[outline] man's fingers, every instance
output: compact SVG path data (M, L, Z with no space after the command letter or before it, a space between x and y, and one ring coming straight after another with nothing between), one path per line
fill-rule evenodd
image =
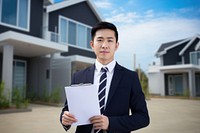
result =
M109 122L107 117L103 115L96 115L98 116L94 116L90 118L91 125L92 123L94 128L95 129L102 129L106 130L108 128Z
M67 111L65 111L62 116L62 124L65 125L70 125L74 123L75 122L77 122L77 120L74 116L74 115L71 114Z

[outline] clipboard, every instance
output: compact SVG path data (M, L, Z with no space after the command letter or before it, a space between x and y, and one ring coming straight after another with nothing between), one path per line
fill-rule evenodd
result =
M78 85L74 85L65 87L65 91L68 105L69 111L69 112L75 116L78 121L77 122L72 124L74 126L91 124L89 120L92 116L99 115L100 115L100 110L98 96L98 90L96 85L92 84L76 84Z

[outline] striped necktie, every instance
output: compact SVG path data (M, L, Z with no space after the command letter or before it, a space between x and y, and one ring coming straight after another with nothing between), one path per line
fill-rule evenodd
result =
M105 107L105 96L106 88L107 76L106 72L107 74L108 69L106 66L105 68L101 68L102 75L101 76L99 82L99 86L98 95L100 108L101 114L103 114ZM95 130L94 133L103 133L103 130L102 130L98 129L100 130Z
M105 107L105 98L106 86L107 78L107 74L106 74L108 70L107 68L102 68L101 70L102 74L100 78L99 85L98 95L100 108L101 114L103 114Z

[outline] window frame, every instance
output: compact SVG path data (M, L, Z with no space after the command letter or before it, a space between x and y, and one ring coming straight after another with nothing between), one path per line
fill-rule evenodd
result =
M199 65L200 65L199 58L200 60L200 51L194 51L190 52L190 64Z
M19 27L19 17L20 15L19 14L20 10L19 12L20 8L19 6L20 4L20 0L17 0L17 10L16 14L17 12L16 17L16 25L9 24L4 22L2 22L2 11L3 7L2 9L3 4L2 6L4 0L0 0L0 25L12 28L21 30L29 32L27 31L30 31L30 14L31 10L30 12L31 8L30 6L31 0L27 0L28 5L27 10L28 10L27 13L27 28Z
M90 26L77 21L66 17L61 15L59 15L59 33L60 37L59 39L60 41L59 42L66 45L67 44L70 46L76 47L82 49L93 50L89 47L87 46L90 45L86 43L88 43L88 39L87 39L90 34L88 36L87 31L89 28L91 32L92 27ZM69 30L69 22L75 23L76 25L76 37L75 35L76 41L75 39L76 43L74 44L70 44L69 41L69 36L68 38ZM78 43L78 25L84 26L85 30L85 41L87 42L83 43L87 45L84 45L84 48L83 46L79 46ZM62 40L61 35L62 37L61 32L61 20L63 19L67 21L67 35L66 39L67 37L67 42L65 43L61 41Z

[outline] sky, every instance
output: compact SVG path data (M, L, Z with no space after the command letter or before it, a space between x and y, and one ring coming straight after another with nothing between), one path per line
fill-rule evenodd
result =
M117 62L129 69L134 70L134 62L136 62L136 68L140 66L143 71L148 72L148 66L155 62L159 65L159 58L155 57L156 52L159 48L162 43L178 40L190 37L200 33L200 0L93 0L93 2L103 19L103 20L114 23L117 26L119 34L119 49L117 50L115 58ZM134 55L136 60L134 61ZM62 1L58 0L56 1Z

